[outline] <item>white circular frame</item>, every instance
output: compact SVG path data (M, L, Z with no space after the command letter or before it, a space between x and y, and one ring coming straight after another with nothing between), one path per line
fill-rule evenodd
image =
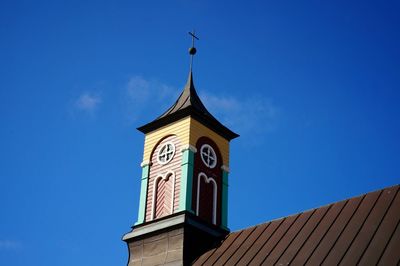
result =
M162 165L164 165L170 162L173 158L175 154L175 145L171 141L167 141L169 142L164 143L160 148L157 154L157 162ZM164 151L166 152L165 154L166 158L165 161L161 161L160 158L163 154L161 152L169 146L171 146L172 150L170 151ZM168 153L171 152L171 155L168 159Z
M218 158L217 160L217 156L216 153L214 150L211 146L207 144L203 144L200 149L200 155L201 159L206 166L210 168L214 168L216 166ZM204 155L203 152L207 154L207 157L211 157L213 160L214 161L210 164L203 155ZM204 152L205 149L208 149L209 152Z

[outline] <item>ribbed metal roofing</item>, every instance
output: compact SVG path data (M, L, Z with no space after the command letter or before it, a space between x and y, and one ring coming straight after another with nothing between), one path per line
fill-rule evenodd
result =
M215 248L210 250L197 259L193 265L386 265L400 265L400 202L399 185L388 188L297 214L231 233Z

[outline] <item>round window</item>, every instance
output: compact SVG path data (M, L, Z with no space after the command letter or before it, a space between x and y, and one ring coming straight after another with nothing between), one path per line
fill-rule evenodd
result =
M159 149L157 159L158 163L162 164L166 164L171 161L175 153L175 146L172 142L168 142L164 144L163 144L161 148Z
M203 162L206 166L210 168L214 168L216 166L217 162L217 158L216 154L214 150L210 145L206 144L203 144L200 150L200 155Z

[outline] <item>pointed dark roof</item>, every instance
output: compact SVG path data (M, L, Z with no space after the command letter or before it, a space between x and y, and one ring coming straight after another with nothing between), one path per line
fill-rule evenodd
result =
M210 117L213 117L208 111L203 104L200 99L195 89L193 79L193 75L191 71L190 71L187 83L186 84L184 89L174 105L171 106L165 113L161 115L158 119L162 118L179 111L190 106L202 113Z
M193 75L191 70L189 74L188 80L182 92L175 103L164 113L156 119L149 123L138 128L138 130L144 133L150 132L165 125L169 124L182 118L187 116L191 116L219 134L225 138L229 140L240 136L223 125L209 112L201 101L195 89L193 79Z

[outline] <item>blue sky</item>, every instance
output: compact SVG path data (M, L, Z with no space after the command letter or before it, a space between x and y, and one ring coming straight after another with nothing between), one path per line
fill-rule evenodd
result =
M195 28L200 39L194 65L195 85L206 106L217 118L242 136L231 143L229 227L235 230L399 183L400 177L400 91L400 3L395 1L226 1L2 1L0 2L0 265L126 265L127 248L120 238L136 220L137 215L143 144L144 136L135 128L157 117L172 104L186 82L189 61L188 52L191 42L187 32Z

